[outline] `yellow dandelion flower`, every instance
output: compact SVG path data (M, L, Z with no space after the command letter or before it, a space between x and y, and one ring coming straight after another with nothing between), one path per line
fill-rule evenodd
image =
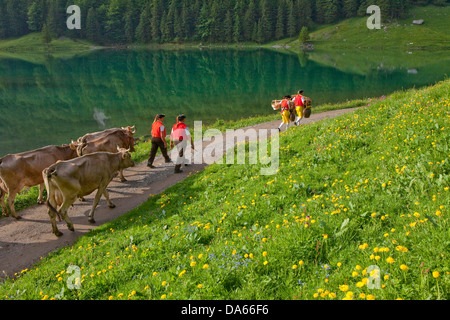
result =
M198 284L197 287L198 288L200 289L204 286L202 284Z
M348 291L349 287L348 285L341 285L340 284L339 289L344 292Z
M389 257L385 260L389 263L394 263L395 262L395 258L394 260L391 256Z
M441 274L437 271L434 271L432 274L434 278L438 278L440 275Z
M404 264L403 263L400 267L400 268L402 271L406 271L409 270L409 267Z

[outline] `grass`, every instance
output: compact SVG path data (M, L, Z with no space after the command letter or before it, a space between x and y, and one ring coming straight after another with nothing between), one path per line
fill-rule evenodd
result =
M0 51L3 55L14 54L51 54L57 57L77 52L90 50L93 45L85 40L74 40L67 38L53 39L48 46L42 41L40 33L30 33L30 34L20 37L0 41Z
M151 196L144 204L118 219L99 227L69 246L52 253L30 269L24 270L0 285L0 299L94 299L115 300L138 299L315 299L334 300L449 299L450 287L449 245L450 171L450 80L428 88L397 93L376 101L354 113L302 127L296 127L280 135L280 167L275 176L260 176L261 165L212 165L158 195ZM78 290L67 290L66 280L81 284ZM67 273L69 265L79 266L79 275Z
M360 18L358 17L345 20L336 24L325 26L311 32L311 39L314 44L315 49L322 50L351 49L367 49L386 50L398 52L401 51L421 50L425 49L430 50L447 50L450 46L450 37L447 31L450 27L450 6L440 7L430 5L425 7L413 7L410 11L407 18L399 20L383 23L381 30L371 30L367 28L366 24L368 16ZM413 25L412 21L416 19L425 19L424 25ZM299 47L299 41L296 39L288 44L293 47Z

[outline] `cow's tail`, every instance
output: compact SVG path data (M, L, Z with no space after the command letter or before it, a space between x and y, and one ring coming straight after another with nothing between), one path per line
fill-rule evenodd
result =
M44 183L47 190L48 197L46 201L46 204L50 211L54 213L58 218L59 222L63 221L62 220L61 216L57 210L53 207L49 200L52 196L54 192L55 191L50 189L54 187L50 181L52 177L57 176L56 168L46 168L48 169L44 169L43 173Z
M46 201L46 204L50 211L54 213L58 218L58 221L61 222L62 220L62 218L60 214L53 206L50 202L48 198Z
M46 171L46 176L48 180L50 180L52 176L57 176L56 168L53 168Z

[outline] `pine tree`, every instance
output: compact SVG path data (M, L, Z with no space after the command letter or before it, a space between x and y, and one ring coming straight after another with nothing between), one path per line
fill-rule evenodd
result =
M302 45L305 45L310 39L310 37L308 27L304 26L305 27L302 27L299 37L299 40Z
M292 0L289 0L288 4L288 8L287 27L287 33L288 37L293 37L298 33L297 26L297 20L295 17L295 12L293 2Z
M6 14L8 17L8 36L20 36L28 33L29 31L27 23L27 2L19 0L6 0Z
M258 21L257 16L257 8L255 4L254 0L250 0L250 1L245 13L243 23L243 28L244 36L245 40L254 40L255 32L255 24L256 26Z
M115 43L125 43L125 36L124 32L125 26L123 13L125 8L120 0L111 0L107 13L106 29L108 41Z
M67 30L63 15L61 4L58 0L49 0L49 7L48 5L47 15L45 23L50 33L53 38L57 38L62 35L63 35L65 30Z
M43 10L42 1L35 1L31 3L32 4L28 7L27 16L27 22L28 28L29 30L34 32L39 31L42 29L43 17Z
M243 40L243 32L241 23L241 19L239 15L240 14L236 14L235 19L233 30L233 41L237 43L242 42Z
M127 2L127 9L125 15L125 31L124 29L125 37L125 41L128 43L132 43L136 39L135 35L136 31L136 29L140 21L140 15L136 1L137 0L132 0ZM147 6L143 9L146 10ZM149 25L147 29L150 29Z
M50 42L52 41L52 37L49 29L47 25L48 24L44 24L44 25L41 32L41 38L44 44L45 43L47 45L47 49L49 49Z
M207 2L204 2L202 7L200 11L200 14L197 27L197 31L199 38L203 41L210 41L211 37L211 19L209 15L209 11L208 9Z
M278 8L277 19L275 33L275 39L279 40L280 39L284 38L286 33L285 32L286 17L285 16L284 6L280 1L280 4Z
M342 6L343 8L343 17L346 18L354 17L357 14L359 6L359 0L343 0Z
M87 15L86 22L86 39L91 42L96 43L101 43L101 39L100 28L97 13L95 9L96 8L90 8Z
M0 39L4 39L8 37L9 33L8 32L8 21L6 11L6 9L4 5L4 2L0 2Z
M310 0L299 0L297 4L297 10L298 27L300 27L307 26L308 28L312 27L312 14L313 10L312 5L312 1Z
M136 29L135 36L136 40L141 43L149 43L152 39L151 15L151 5L147 4L144 8L140 16L139 24L138 25Z
M227 10L223 25L223 38L224 42L229 43L231 43L233 40L233 25L232 12Z
M161 2L161 0L152 0L151 5L151 16L152 18L150 22L151 30L151 36L154 42L155 41L162 42L161 35L161 26L162 12L163 8Z

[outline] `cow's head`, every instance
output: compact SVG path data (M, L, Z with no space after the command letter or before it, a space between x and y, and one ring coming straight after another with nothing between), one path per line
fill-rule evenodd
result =
M72 140L70 144L67 146L69 147L71 152L72 152L74 157L80 156L78 154L78 149L80 145L80 143L76 142L75 142Z
M77 143L76 146L76 150L78 157L84 156L83 155L83 150L86 146L87 143L85 142L81 142L83 143Z
M135 125L131 127L129 126L120 128L123 130L125 130L129 132L129 134L133 136L136 132L136 127Z
M123 169L136 166L135 165L135 163L132 159L132 157L129 149L119 148L121 147L117 146L118 153L120 154L120 167Z

